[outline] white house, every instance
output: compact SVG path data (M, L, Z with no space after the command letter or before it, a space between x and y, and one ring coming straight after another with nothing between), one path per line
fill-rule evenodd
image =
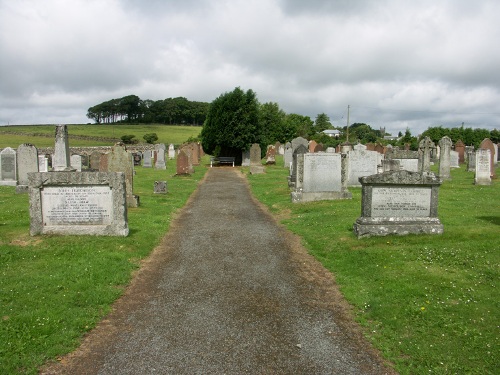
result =
M322 132L330 137L340 138L340 131L335 129L327 129Z

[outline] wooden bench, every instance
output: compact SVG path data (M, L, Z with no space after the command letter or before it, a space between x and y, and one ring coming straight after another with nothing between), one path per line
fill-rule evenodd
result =
M234 167L235 159L235 157L228 157L221 156L217 157L211 157L211 161L210 166L213 167L213 164L232 164L232 167Z

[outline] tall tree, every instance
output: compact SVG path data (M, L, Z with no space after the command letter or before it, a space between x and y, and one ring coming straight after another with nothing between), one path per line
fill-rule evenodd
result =
M315 122L315 129L317 133L324 131L324 130L332 128L332 125L329 118L325 113L322 113L317 115Z
M210 104L209 110L201 132L202 144L204 151L208 154L216 156L235 156L237 161L241 162L242 151L248 150L253 143L261 143L262 133L259 123L258 112L258 108L259 104L255 93L251 90L244 91L238 87L231 92L227 92L221 95Z
M270 103L265 103L259 106L259 117L260 127L262 130L262 143L266 145L272 144L278 141L281 142L286 142L288 135L285 130L284 122L286 115L284 111L280 109L278 103L268 102Z

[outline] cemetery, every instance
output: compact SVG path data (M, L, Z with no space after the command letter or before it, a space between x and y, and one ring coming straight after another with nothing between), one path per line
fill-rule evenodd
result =
M389 352L399 351L410 357L390 357L404 368L413 368L416 374L426 369L426 358L434 358L436 371L447 372L438 362L450 363L461 358L463 368L476 368L488 374L497 360L495 327L498 319L494 292L498 286L498 204L499 188L495 171L497 149L485 140L479 150L466 150L466 145L454 149L445 137L437 144L423 139L418 152L393 149L384 154L355 145L344 152L325 151L302 138L283 145L271 145L263 159L259 144L253 144L242 160L248 162L235 170L247 179L253 193L288 230L300 236L308 250L332 272L365 328L370 327L370 337ZM159 242L176 211L181 208L209 170L219 166L196 143L182 144L176 150L165 144L139 149L120 144L95 148L72 148L63 129L57 129L54 149L29 144L15 145L0 150L0 248L8 260L2 280L14 296L4 299L3 324L10 330L26 329L23 334L38 342L57 330L58 322L74 315L80 320L70 324L65 332L57 332L56 341L74 341L76 335L67 333L76 329L81 334L95 325L121 293L119 289L129 282L132 272ZM45 302L35 308L36 315L23 322L18 311L33 300ZM29 366L35 368L43 363L49 343L40 345L42 351ZM62 304L66 310L63 317L53 316L50 307ZM466 358L462 348L473 349L481 361ZM234 166L233 160L218 157L220 167ZM9 348L23 345L21 337L8 343ZM100 301L91 302L97 289ZM65 277L78 281L72 286ZM427 342L429 335L433 338L431 348ZM105 272L112 267L117 273Z

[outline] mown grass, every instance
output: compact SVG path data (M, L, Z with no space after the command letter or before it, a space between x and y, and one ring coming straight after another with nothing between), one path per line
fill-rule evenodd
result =
M137 167L134 182L134 193L140 196L141 207L129 209L128 214L130 233L128 237L58 236L29 236L29 199L27 195L16 195L14 187L0 187L0 374L35 374L41 365L76 348L85 332L90 331L110 309L110 305L121 295L133 272L139 267L140 263L160 242L177 210L183 206L206 172L206 166L196 167L196 172L190 177L172 177L175 172L175 162L170 161L166 171ZM168 180L168 194L163 195L153 194L154 180Z
M282 159L278 157L277 166L268 166L266 175L248 175L253 192L281 221L288 229L302 237L305 246L334 276L347 300L352 304L356 318L364 328L365 334L401 374L496 374L500 365L499 346L500 309L498 296L500 253L500 215L499 208L500 186L497 180L490 186L473 186L473 173L465 171L463 167L452 171L452 181L443 182L439 195L439 216L444 226L444 235L426 235L394 236L358 239L352 233L352 226L361 211L361 188L351 188L354 199L292 204L286 181L287 171L281 167Z
M103 125L90 124L86 125L68 125L69 141L70 147L100 146L113 145L114 141L101 141L97 140L72 138L72 136L86 136L117 139L124 135L134 135L139 142L144 143L143 135L150 133L156 133L158 136L158 143L173 144L177 146L181 144L191 137L197 137L201 131L201 127L189 126L181 126L154 124L128 125L129 124L109 124ZM55 125L28 125L26 126L4 126L0 127L0 148L9 147L15 148L22 143L31 143L38 147L53 147L54 143ZM9 132L23 133L27 135L8 134ZM41 134L39 137L32 134Z

